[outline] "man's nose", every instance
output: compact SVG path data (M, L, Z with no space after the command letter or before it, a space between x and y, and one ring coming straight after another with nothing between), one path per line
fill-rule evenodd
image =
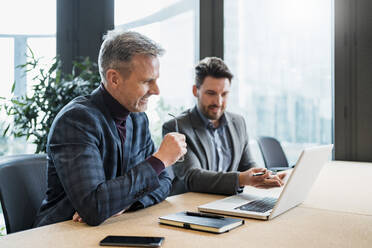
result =
M154 95L158 95L160 94L160 90L158 85L157 82L155 82L151 84L149 93Z
M215 103L216 105L221 106L223 101L223 97L219 95L217 95L215 99Z

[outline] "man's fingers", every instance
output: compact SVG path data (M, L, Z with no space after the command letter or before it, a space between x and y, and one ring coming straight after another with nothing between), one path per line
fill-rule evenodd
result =
M175 142L177 142L180 147L183 148L187 146L186 140L186 136L184 134L176 133L170 133L172 134L172 138L173 138Z
M187 153L187 149L186 136L182 134L176 133L175 132L176 137L175 137L178 144L181 149L181 153L180 157L181 157Z
M284 179L287 174L285 173L281 173L276 175L278 175L278 176L281 180Z
M252 175L251 180L255 181L250 185L260 188L265 188L280 187L285 184L282 180L286 175L286 173L284 173L276 174L276 173L266 169L267 168L256 168L252 169L249 169L252 171L249 173L257 173L262 172L265 174L257 176L253 176Z
M183 134L179 134L181 141L185 142L186 140L186 136Z
M253 173L263 172L266 173L267 171L267 169L265 168L253 168L251 169Z
M156 158L160 159L164 164L165 168L173 164L179 160L187 151L186 136L183 134L173 132L165 135L161 144L160 145L159 150L153 154Z
M80 217L76 211L75 214L73 216L72 220L76 222L77 222Z
M273 176L270 178L265 179L264 183L267 185L276 186L282 186L283 182L280 180L278 176Z
M180 141L184 141L186 140L186 136L183 134L175 132L171 132L173 133L168 133L176 139L176 140Z
M77 212L75 212L75 214L74 214L72 219L75 223L76 222L84 223L83 219L81 218Z

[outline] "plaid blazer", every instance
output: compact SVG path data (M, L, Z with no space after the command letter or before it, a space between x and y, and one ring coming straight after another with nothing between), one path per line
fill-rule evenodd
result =
M48 162L47 176L48 186L47 192L35 222L33 226L40 226L71 219L76 210L80 216L88 225L98 225L111 216L130 206L141 206L146 207L162 201L168 196L171 186L171 180L165 170L158 176L146 159L153 154L155 148L148 127L148 120L145 113L131 113L128 117L126 123L126 138L123 152L120 138L114 121L104 103L101 91L97 89L90 95L76 98L64 107L58 114L52 124L48 138L47 148Z

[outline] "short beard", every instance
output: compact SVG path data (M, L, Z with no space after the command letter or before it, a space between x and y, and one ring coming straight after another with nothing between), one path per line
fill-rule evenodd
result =
M224 110L222 110L221 115L217 116L219 115L214 116L216 115L211 116L208 112L209 107L212 106L216 106L214 105L210 105L205 108L203 107L199 108L202 110L201 111L206 118L207 116L207 119L212 120L216 120L220 119L220 118L223 114Z

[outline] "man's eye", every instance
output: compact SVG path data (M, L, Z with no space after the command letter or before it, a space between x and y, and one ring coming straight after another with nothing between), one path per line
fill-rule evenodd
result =
M148 80L144 81L144 84L150 84L155 82L155 80Z

